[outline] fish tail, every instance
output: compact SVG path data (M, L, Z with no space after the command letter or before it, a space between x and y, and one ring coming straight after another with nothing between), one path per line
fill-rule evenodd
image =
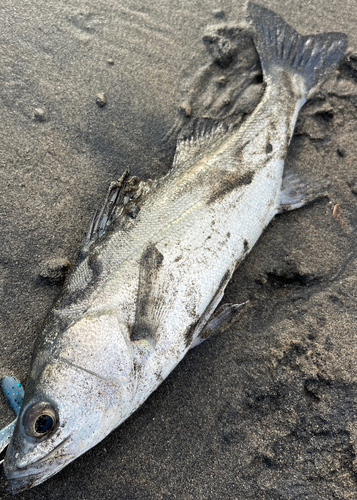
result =
M260 57L265 81L269 82L277 67L283 68L299 74L303 78L306 89L306 95L314 87L325 79L334 69L342 58L347 47L347 35L340 33L331 33L303 36L298 33L278 15L270 10L253 3L249 1L247 9L247 19L255 29L254 39L257 50Z

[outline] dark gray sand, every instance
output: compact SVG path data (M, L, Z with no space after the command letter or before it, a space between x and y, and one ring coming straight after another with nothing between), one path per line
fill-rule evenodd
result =
M225 302L249 302L226 331L191 352L148 401L123 425L93 449L39 487L19 495L18 499L235 499L239 500L258 499L357 499L357 432L355 423L357 386L356 310L357 211L357 55L345 59L337 71L302 111L286 164L322 188L323 196L303 209L277 216L228 285ZM1 208L0 271L0 377L12 373L25 382L35 336L61 287L61 277L73 265L95 209L100 206L110 182L129 167L134 175L155 178L164 175L170 167L180 124L186 134L196 119L221 117L248 111L261 94L259 63L249 40L237 41L237 31L226 29L242 20L242 1L163 1L71 0L26 1L2 0L0 7L0 172ZM260 1L277 12L301 32L343 31L349 35L351 51L357 51L357 0ZM0 427L10 422L14 415L0 397ZM233 49L232 63L223 68L219 65L226 56L227 41ZM242 84L248 90L240 97L234 92ZM0 483L0 498L5 498L3 478ZM206 28L221 23L221 28Z

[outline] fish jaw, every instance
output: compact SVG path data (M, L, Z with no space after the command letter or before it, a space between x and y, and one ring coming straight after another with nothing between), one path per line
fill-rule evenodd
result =
M60 468L54 470L50 475L46 476L41 476L35 473L32 475L27 475L23 477L19 476L18 477L14 477L7 481L5 487L5 493L14 495L20 493L40 484L54 474L56 474L63 467L58 467Z
M20 468L17 465L16 448L10 445L8 449L4 466L4 470L6 479L6 493L16 494L42 483L50 477L58 472L64 467L78 456L71 442L71 436L69 436L45 457L37 462L31 464Z

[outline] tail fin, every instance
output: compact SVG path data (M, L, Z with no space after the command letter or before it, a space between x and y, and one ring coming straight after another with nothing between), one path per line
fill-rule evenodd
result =
M316 85L325 79L334 69L342 58L347 47L347 35L340 33L329 33L305 36L300 35L278 15L270 10L250 2L247 8L247 19L253 26L255 30L254 40L260 57L265 80L271 73L273 68L278 66L287 68L299 74L304 78L308 92Z

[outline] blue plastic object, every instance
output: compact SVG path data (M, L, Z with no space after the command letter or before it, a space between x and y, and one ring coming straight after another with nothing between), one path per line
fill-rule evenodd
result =
M24 390L21 382L17 379L10 376L6 376L2 381L1 385L3 393L5 397L15 412L17 416L19 415L23 401L24 397ZM6 447L10 441L16 425L17 417L14 421L2 429L0 431L0 454Z
M5 397L17 415L19 415L21 407L23 402L24 396L24 390L22 385L20 381L15 378L10 376L6 376L2 381L1 385L3 393Z

